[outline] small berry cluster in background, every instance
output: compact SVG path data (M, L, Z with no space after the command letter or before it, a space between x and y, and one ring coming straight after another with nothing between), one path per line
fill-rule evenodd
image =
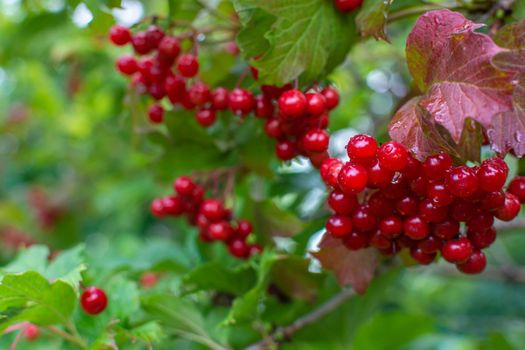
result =
M128 28L116 24L111 30L109 35L112 42L119 46L131 44L137 57L125 55L117 59L117 68L122 74L130 76L132 86L142 92L151 96L157 102L150 106L148 113L149 119L152 123L163 123L165 110L160 101L166 97L174 107L179 105L188 110L195 110L195 119L202 127L209 127L215 123L218 111L229 111L242 119L251 114L258 118L265 120L264 130L268 136L277 140L275 152L280 160L291 160L300 154L309 157L314 165L319 166L328 156L327 152L330 135L324 130L328 127L329 119L328 112L339 104L339 94L332 86L321 89L314 87L305 93L293 88L291 84L282 87L263 85L256 92L238 87L231 90L221 86L212 88L198 78L199 68L199 58L192 52L181 53L181 41L190 38L184 35L178 37L167 35L157 26L152 26L147 30L132 34ZM251 69L254 79L258 80L258 70L252 67L246 67ZM195 41L193 47L196 52Z
M373 137L366 135L357 135L348 140L347 151L351 161L345 162L332 158L325 161L320 169L323 180L332 190L328 198L328 205L336 213L326 222L326 230L333 236L340 239L349 250L357 250L368 247L374 247L387 257L398 253L406 247L414 260L423 265L432 264L439 252L446 261L455 264L460 271L470 274L481 273L486 265L486 258L482 250L492 244L496 238L494 218L504 221L510 221L518 215L521 203L525 202L525 177L518 177L511 181L506 193L503 189L509 172L506 162L496 157L483 161L479 166L469 167L464 165L454 166L452 158L444 152L429 157L423 162L416 160L401 144L391 141L379 146Z
M223 202L217 199L204 197L204 189L193 181L190 177L185 176L181 176L174 181L173 186L176 194L156 199L151 204L151 211L154 216L161 218L168 216L172 216L176 217L184 215L188 220L190 224L199 228L199 238L204 242L208 242L221 241L226 245L231 255L237 258L246 259L253 255L262 252L262 247L258 244L247 243L253 230L252 225L248 220L234 220L232 217L232 212L224 206Z

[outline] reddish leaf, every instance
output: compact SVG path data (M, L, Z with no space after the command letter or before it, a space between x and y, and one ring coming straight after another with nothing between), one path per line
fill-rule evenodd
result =
M492 125L487 131L487 135L494 150L500 154L504 154L510 150L513 150L516 156L521 157L525 155L525 75L521 75L520 83L516 88L513 95L514 106L514 110L498 114L493 118Z
M377 251L371 248L354 251L350 251L344 246L340 240L334 238L326 233L319 244L320 250L312 253L321 263L323 267L334 272L338 281L341 286L351 285L355 289L357 293L362 294L366 292L366 290L374 276L374 273L378 265L379 260Z
M521 72L525 71L525 21L520 21L505 26L498 31L494 37L494 41L500 46L511 50L499 53L492 59L493 65L499 69L507 71Z

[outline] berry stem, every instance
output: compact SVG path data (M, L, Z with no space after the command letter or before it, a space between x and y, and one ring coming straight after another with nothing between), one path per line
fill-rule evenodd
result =
M83 349L87 349L87 347L86 343L82 340L81 340L79 336L76 336L62 330L54 326L47 326L45 329L54 334L76 345L80 348Z

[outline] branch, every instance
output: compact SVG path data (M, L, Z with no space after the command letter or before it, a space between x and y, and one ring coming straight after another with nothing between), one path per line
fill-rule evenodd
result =
M258 342L247 347L243 350L262 350L267 349L268 346L278 343L283 340L289 339L297 332L307 326L315 322L328 314L356 294L353 289L345 289L323 304L318 308L298 319L289 325L283 327L279 327L275 330L267 337Z

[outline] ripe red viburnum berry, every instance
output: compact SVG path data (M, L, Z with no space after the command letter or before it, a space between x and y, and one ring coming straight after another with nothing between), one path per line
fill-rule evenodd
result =
M295 146L293 142L285 140L285 141L278 142L275 149L276 150L276 154L278 158L284 161L290 160L294 158L297 155L296 152Z
M498 158L491 158L483 161L480 166L477 174L479 182L479 187L483 190L487 192L496 192L501 190L505 183L508 173L508 168L505 162L501 162Z
M212 107L216 110L224 110L228 108L229 100L229 93L227 89L222 87L218 87L212 91L211 96Z
M153 123L162 123L164 118L164 109L161 105L156 104L149 107L148 114L149 120Z
M307 111L309 115L314 116L318 116L324 113L326 109L326 100L324 96L322 94L318 93L307 93L305 95L307 103Z
M304 115L307 109L307 100L305 96L301 91L297 90L288 90L283 93L279 98L278 102L279 110L285 117L296 118L300 117Z
M470 258L472 254L474 249L472 244L468 238L463 237L456 239L447 241L443 246L441 251L443 258L449 262L454 263L461 263L465 262Z
M478 187L478 178L474 169L466 166L459 166L452 169L448 175L446 182L446 189L452 194L457 197L464 198L469 197L475 194Z
M190 78L196 76L199 70L199 63L197 57L191 54L187 53L182 55L178 58L176 67L178 71L183 77Z
M180 52L181 48L179 40L177 38L169 36L164 36L158 45L158 51L160 55L164 55L165 56L174 58L178 56Z
M196 120L200 125L204 127L208 127L214 124L216 120L216 114L214 110L209 108L205 108L196 112L195 116Z
M117 69L123 74L127 75L131 75L137 72L138 70L138 64L135 58L129 55L125 55L120 57L117 61L116 66L117 64Z
M508 192L511 193L517 197L521 204L525 203L525 176L516 176L510 183L508 188Z
M363 0L334 0L334 3L337 9L342 12L349 12L353 11L362 6Z
M243 239L234 239L228 243L228 248L231 255L238 258L243 259L247 259L250 255L250 248Z
M378 147L377 141L373 137L364 134L360 134L352 137L349 141L347 145L347 151L349 158L353 160L360 159L368 159L373 158L377 155Z
M328 198L328 203L330 207L335 213L344 215L348 215L352 213L358 206L358 201L356 196L351 194L346 194L338 190L333 190L330 194Z
M468 274L477 274L483 272L486 266L486 258L485 254L481 251L476 251L471 254L471 256L464 262L456 265L459 271Z
M504 205L495 212L495 217L503 221L510 221L514 219L518 215L521 208L520 202L514 194L506 192L505 195Z
M96 287L88 287L82 292L80 299L81 305L84 310L87 314L94 315L100 314L102 312L106 309L108 303L108 299L104 291Z
M339 94L335 88L331 87L325 87L321 92L325 99L325 107L329 110L331 110L338 106L340 97L339 98Z
M229 93L229 107L232 112L240 117L249 113L254 109L255 105L255 100L252 93L245 89L236 88Z
M377 154L380 166L388 170L395 171L399 171L403 170L406 166L408 162L408 153L405 147L397 142L389 141L380 146Z
M115 25L110 29L109 33L109 37L112 43L116 45L121 46L128 44L131 40L132 36L131 33L128 28L125 27L121 25Z
M146 32L139 32L135 34L134 34L131 39L131 43L133 47L135 52L139 55L144 55L149 53L153 48L148 40Z
M443 152L428 157L423 164L423 170L425 177L431 180L440 180L444 179L446 174L452 166L452 158L447 154Z
M349 217L340 215L332 215L328 220L326 224L326 230L333 236L339 238L346 236L352 232L352 221Z
M348 194L357 193L361 192L365 188L367 184L368 176L366 169L359 164L355 164L351 162L347 162L341 169L338 176L338 183L339 187L343 192Z
M311 129L304 134L302 138L302 144L304 148L307 152L320 152L324 151L328 149L329 141L329 137L328 133L324 130L320 129Z

